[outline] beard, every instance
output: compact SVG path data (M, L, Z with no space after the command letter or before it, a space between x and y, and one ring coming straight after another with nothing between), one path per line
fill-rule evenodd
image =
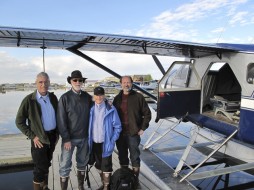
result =
M72 88L77 92L79 92L81 90L81 86L74 86L73 84Z

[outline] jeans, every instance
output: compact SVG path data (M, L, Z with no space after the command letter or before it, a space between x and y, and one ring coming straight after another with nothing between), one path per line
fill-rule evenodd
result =
M125 134L120 134L120 136L116 143L118 151L118 154L120 165L129 165L128 150L129 150L132 167L140 167L140 153L139 146L141 139L139 135L135 135L133 136Z
M72 156L75 148L76 146L76 161L77 165L76 166L78 171L85 171L86 165L88 164L89 158L88 142L88 138L83 138L85 139L72 139L71 142L71 150L67 150L64 148L64 144L62 141L61 150L61 154L59 168L59 173L61 177L68 177L71 171L72 163Z

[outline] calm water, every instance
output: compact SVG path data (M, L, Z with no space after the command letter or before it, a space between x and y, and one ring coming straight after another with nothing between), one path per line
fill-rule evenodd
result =
M0 189L3 190L29 190L33 189L33 184L31 179L33 179L33 174L32 170L28 171L23 171L11 173L0 174Z
M33 91L8 91L5 93L0 94L0 135L5 134L15 134L20 133L15 124L15 117L20 104L23 98ZM172 146L176 146L185 145L188 143L188 138L183 137L178 134L171 132L158 142L153 148L164 148ZM222 176L222 181L221 179L216 186L216 181L218 177L209 178L204 180L197 180L192 182L200 189L204 190L223 189L225 176ZM254 182L254 178L250 175L243 172L237 172L229 175L229 186L251 182ZM162 153L157 153L157 155L172 167L176 167L181 156L184 151L176 151L173 153L166 152ZM143 136L141 143L144 144L151 133L156 126L154 122L155 118L155 113L153 113L153 118L151 122L151 126L148 128ZM192 129L192 125L188 123L183 123L178 126L177 129L182 132L189 136L190 132ZM23 185L28 185L30 190L31 183L30 182L31 177L31 172L17 173L14 175L22 175L27 177L25 178L30 180ZM5 182L12 178L13 175L0 175L0 181L4 179ZM66 91L64 90L56 90L54 91L58 98ZM203 167L202 170L207 170L212 167L216 168L225 166L222 164L220 165ZM200 154L194 154L193 157L196 160L201 159ZM167 126L160 128L161 133L167 129ZM250 189L254 189L252 188L239 187L238 189ZM1 183L0 183L0 187L3 187Z
M20 104L24 97L30 93L34 92L32 90L30 91L8 91L5 93L1 93L0 96L0 135L7 134L15 134L20 133L15 124L15 118ZM32 182L33 177L33 173L32 170L23 170L25 171L12 172L8 173L6 172L4 173L0 172L0 190L28 190L33 189ZM58 98L66 91L62 90L57 90L55 91L54 91Z
M16 114L20 105L20 104L24 97L30 93L34 92L32 90L30 91L6 91L5 93L1 93L0 96L0 135L5 134L15 134L20 133L15 124L15 120ZM54 91L58 98L66 91L63 90L56 90Z

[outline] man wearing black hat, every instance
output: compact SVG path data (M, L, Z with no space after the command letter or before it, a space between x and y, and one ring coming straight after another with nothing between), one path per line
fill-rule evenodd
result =
M76 146L77 178L78 176L78 189L83 190L84 186L85 168L87 164L89 159L88 148L88 134L89 116L90 108L92 104L92 97L86 92L81 90L83 84L86 78L83 78L81 72L75 69L67 79L68 83L73 87L67 92L62 95L59 101L58 106L57 120L59 133L62 139L61 153L59 170L60 176L60 184L62 190L66 190L68 185L68 180L72 165L72 154Z
M122 129L120 120L117 111L114 106L110 105L105 98L105 90L101 87L96 87L94 90L94 99L95 103L90 112L89 129L89 141L88 139L89 146L89 150L93 155L95 159L95 166L99 173L103 184L98 190L108 190L112 171L113 171L112 164L112 154L115 146L115 142L119 137L119 135Z

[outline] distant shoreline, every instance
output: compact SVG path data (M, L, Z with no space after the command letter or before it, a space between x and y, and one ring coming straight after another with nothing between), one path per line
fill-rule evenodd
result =
M19 133L7 134L1 134L0 132L0 137L6 138L4 137L8 138L6 137L11 137L22 136L22 135L27 138L23 133Z

